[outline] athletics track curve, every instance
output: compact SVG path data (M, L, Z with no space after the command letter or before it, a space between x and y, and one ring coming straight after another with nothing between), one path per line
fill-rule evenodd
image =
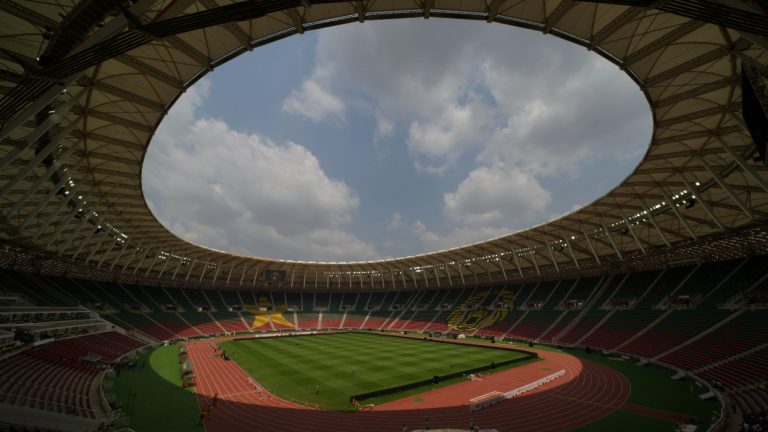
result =
M353 413L331 412L313 409L281 399L249 384L249 375L234 362L222 360L215 356L211 341L188 342L190 359L196 374L196 393L199 405L205 407L215 393L220 396L212 417L205 421L206 432L239 432L258 430L289 432L320 431L400 431L404 423L410 430L422 427L427 417L433 429L448 428L467 428L471 417L480 428L496 428L500 431L531 432L566 431L600 419L621 407L629 396L631 386L624 376L612 368L562 353L534 350L545 360L487 376L483 381L467 381L376 406L373 410ZM565 376L515 398L470 414L469 399L493 391L507 391L529 383L560 369L566 369ZM415 402L417 396L421 401Z

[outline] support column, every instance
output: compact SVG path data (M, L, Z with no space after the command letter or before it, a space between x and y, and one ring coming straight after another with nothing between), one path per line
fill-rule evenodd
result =
M108 249L102 256L97 265L97 269L99 269L106 258L112 251L117 242L113 241Z
M548 243L550 242L545 242L545 244L548 250L554 266L558 274L559 273L560 273L559 267L558 267L556 259L554 257L553 251L551 245Z
M575 254L569 240L568 239L567 235L564 235L563 238L569 250L571 256L578 271L580 268L578 261L575 256Z
M521 267L519 263L518 254L517 256L517 251L512 251L514 262L518 270L521 277L521 281L525 279L524 274Z
M699 158L705 168L720 186L729 196L737 205L750 219L754 219L754 216L750 209L747 208L738 198L733 190L724 181L711 167L703 158Z
M716 216L713 210L703 197L699 195L699 191L682 175L681 178L687 189L693 192L692 198L696 199L698 203L702 205L702 207L708 215L719 228L721 231L725 231L725 228L721 221Z
M749 174L765 192L768 192L768 181L750 165L746 162L742 156L737 153L718 135L716 139L729 155L733 158L743 171Z
M602 226L604 232L608 238L614 250L619 258L619 259L623 260L623 258L621 252L616 245L608 228L604 223Z
M582 226L581 231L593 256L598 264L599 266L601 263L601 261L593 246L591 241L589 237L583 227Z
M640 203L652 224L663 241L668 248L671 248L671 246L665 235L656 222L652 212L645 204L644 200L640 197Z
M694 240L698 238L689 225L680 213L677 207L676 203L673 202L671 198L668 194L663 186L659 185L658 189L659 189L670 208Z

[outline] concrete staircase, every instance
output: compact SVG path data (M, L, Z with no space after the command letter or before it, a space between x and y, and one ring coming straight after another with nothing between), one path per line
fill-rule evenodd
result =
M708 329L694 337L652 358L654 360L660 359L666 355L686 346L687 346L694 342L711 333L740 315L745 311L743 310L738 310L721 321L715 324Z

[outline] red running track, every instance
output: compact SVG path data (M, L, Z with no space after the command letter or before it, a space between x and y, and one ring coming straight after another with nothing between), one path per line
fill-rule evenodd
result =
M464 382L377 406L371 411L344 413L317 410L283 400L260 390L254 389L249 383L250 376L235 363L215 357L212 345L208 342L190 342L189 355L196 374L196 391L199 404L203 408L217 392L219 400L212 417L206 420L205 429L209 432L235 432L256 430L291 431L399 431L405 423L411 430L423 426L425 418L429 417L432 428L467 428L471 417L480 428L495 428L501 431L563 431L575 428L602 418L623 406L630 393L630 384L623 375L609 367L561 353L532 350L536 352L545 360L494 374L481 381ZM494 390L507 391L560 370L566 369L566 375L523 395L474 413L469 411L469 399ZM416 403L415 398L423 399Z

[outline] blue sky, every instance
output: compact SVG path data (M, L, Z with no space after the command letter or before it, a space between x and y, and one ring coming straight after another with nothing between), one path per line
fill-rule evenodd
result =
M161 222L182 238L217 249L271 258L317 261L360 261L411 255L486 240L553 219L599 197L631 172L647 149L652 121L645 98L635 84L612 64L585 49L547 35L501 25L434 19L417 19L344 25L296 36L265 46L223 65L187 91L164 120L150 146L143 170L143 185L150 207Z

